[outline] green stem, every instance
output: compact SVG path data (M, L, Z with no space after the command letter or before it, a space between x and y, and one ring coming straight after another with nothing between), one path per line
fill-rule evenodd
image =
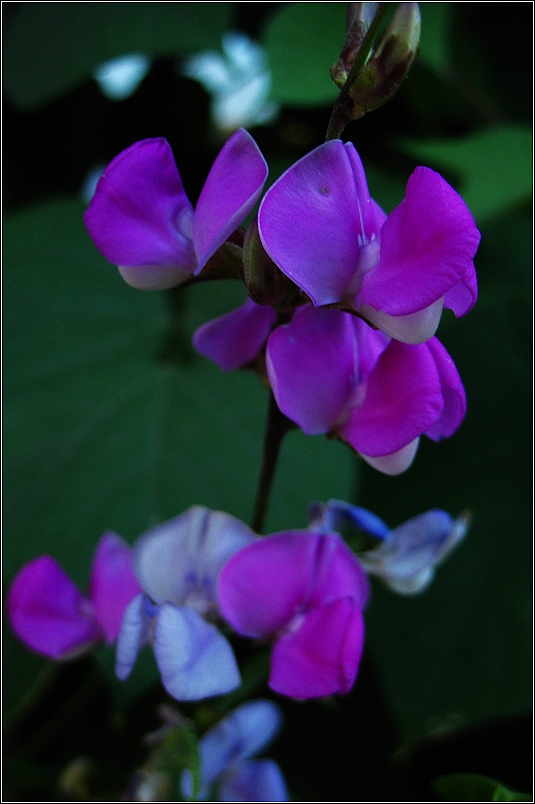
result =
M264 443L262 468L258 486L255 507L251 525L252 529L259 533L262 531L265 515L274 477L275 470L282 441L285 435L294 425L279 409L271 391L270 393Z
M375 37L387 10L388 3L381 2L361 45L356 55L354 63L339 96L334 105L328 125L326 137L326 141L340 137L345 127L352 118L351 113L355 102L350 93L351 88L358 78L360 73L366 64Z

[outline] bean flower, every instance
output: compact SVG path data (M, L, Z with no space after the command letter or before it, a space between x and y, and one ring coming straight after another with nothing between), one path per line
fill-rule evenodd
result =
M186 194L169 143L163 138L146 139L135 143L117 156L102 174L84 218L86 227L97 248L109 262L119 267L120 273L127 283L137 288L158 290L177 286L200 273L208 261L245 219L260 196L268 171L266 163L253 138L243 129L239 129L226 142L213 164L194 210Z
M230 515L198 506L194 506L184 513L147 531L134 545L133 557L136 574L143 591L132 600L125 612L117 643L116 674L123 681L132 671L139 649L148 644L152 645L164 687L171 696L179 700L196 700L228 692L240 684L240 675L231 645L215 625L219 618L216 584L222 566L238 550L251 543L257 537L248 527Z
M357 554L360 562L367 573L378 576L389 588L398 593L408 595L419 593L429 586L434 576L435 567L443 561L465 536L469 525L469 516L463 513L455 519L443 509L433 509L414 517L392 530L376 515L358 506L332 499L328 504L313 504L310 510L311 518L310 529L315 532L331 532L343 529L370 536L380 541L377 546Z
M348 692L355 681L363 646L364 630L362 611L368 598L368 583L364 572L355 556L336 533L322 533L296 530L277 533L258 540L239 551L227 562L219 577L218 594L221 611L225 618L238 633L246 637L271 640L273 644L270 666L269 685L275 692L298 699L304 699Z
M270 700L252 700L242 704L204 734L199 743L201 784L196 800L210 800L210 791L214 791L218 801L288 801L289 797L285 781L278 764L270 759L251 759L270 743L281 726L282 717L278 706ZM192 774L187 770L182 776L181 785L183 793L190 799L193 793Z
M409 179L404 200L387 217L370 196L362 163L353 143L331 140L319 146L288 169L265 194L258 213L259 234L266 252L281 270L318 306L335 305L359 314L371 324L397 340L413 344L425 342L435 333L444 307L452 309L457 317L470 311L477 298L477 285L473 259L481 238L472 217L462 198L438 173L426 167L417 167Z
M233 369L251 360L258 345L267 336L266 359L267 376L280 410L307 434L330 434L347 443L371 465L387 474L399 474L410 465L416 452L421 434L436 440L452 435L463 420L466 408L464 388L453 361L441 343L434 337L422 344L406 344L393 340L358 317L346 312L306 304L296 309L289 323L274 327L274 311L248 300L243 307L204 325L194 334L193 343L197 350L214 361L224 370Z
M35 651L53 660L67 660L83 654L102 641L112 643L117 638L125 608L141 589L133 571L131 549L120 537L109 531L101 537L91 567L89 596L85 596L52 555L42 555L25 564L13 580L7 599L7 613L11 626L19 638Z

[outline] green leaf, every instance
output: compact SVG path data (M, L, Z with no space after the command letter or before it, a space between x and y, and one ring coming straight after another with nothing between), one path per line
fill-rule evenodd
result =
M253 372L224 372L192 350L189 339L196 326L243 303L246 291L239 282L204 283L182 291L181 332L172 331L181 341L181 354L171 362L164 359L171 323L166 294L135 291L120 279L117 269L102 260L82 225L83 205L60 200L6 219L4 226L4 576L8 583L23 563L41 553L52 553L84 590L95 545L104 531L112 529L131 541L149 526L176 515L197 503L226 511L248 522L251 517L261 460L267 393ZM306 509L310 500L346 496L350 480L351 455L344 445L294 432L282 446L281 465L272 496L267 528L275 531L307 524ZM15 663L5 669L6 699L14 704L21 691L19 678L31 676ZM142 668L136 666L134 687L139 691ZM148 685L155 677L151 669L143 678Z
M291 4L282 8L270 19L262 36L263 42L267 50L272 79L272 97L283 104L302 106L320 105L334 102L339 91L330 78L329 69L338 58L344 42L346 30L345 23L346 5L342 3L315 3L306 2Z
M449 65L448 40L451 24L451 4L438 2L424 2L419 4L421 16L421 33L419 53L418 58L440 76L445 76Z
M531 795L516 792L495 780L479 774L465 773L456 773L438 777L432 781L432 787L447 801L532 801Z
M397 144L399 150L434 168L448 172L458 181L457 188L479 224L499 213L529 200L532 193L532 131L526 127L520 126L504 125L498 127L486 129L471 136L456 140L430 141L404 141Z
M5 33L4 44L3 79L6 92L16 104L23 108L40 106L71 89L90 76L98 65L115 57L131 53L144 53L150 56L173 55L219 46L221 37L230 20L233 3L120 3L23 3Z

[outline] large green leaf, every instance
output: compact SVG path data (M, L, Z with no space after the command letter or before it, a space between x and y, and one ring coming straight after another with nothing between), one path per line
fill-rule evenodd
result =
M532 795L517 792L510 789L498 781L479 774L467 773L456 773L442 776L435 779L432 784L436 791L447 801L532 801Z
M170 3L158 2L64 3L23 3L5 33L3 61L4 69L3 75L6 92L20 107L27 108L41 105L72 88L83 79L88 78L99 64L114 57L130 53L144 53L151 56L172 55L218 46L222 34L229 22L233 3Z
M305 2L291 4L283 7L270 19L263 36L263 41L266 46L273 80L272 95L279 103L301 106L326 104L335 101L339 91L330 78L329 69L339 56L345 37L345 25L346 5L342 3L315 3Z
M260 466L267 393L251 372L224 373L192 350L189 337L196 326L244 301L242 284L226 282L199 285L183 291L178 333L181 349L171 363L166 357L171 322L164 294L137 291L125 285L114 268L101 259L82 226L82 205L66 201L49 204L7 219L4 229L4 516L4 574L7 582L25 561L43 552L53 553L75 580L85 588L91 558L98 538L107 529L114 529L130 541L151 524L176 515L195 503L223 509L247 521L251 516ZM284 445L268 523L270 530L306 525L306 506L310 500L347 495L350 478L350 454L342 445L294 432ZM13 699L19 671L16 663L6 669L7 681Z
M526 127L507 125L486 129L470 136L453 140L435 141L405 141L399 145L400 150L433 167L447 171L460 182L458 188L478 223L530 199L532 191L532 131Z

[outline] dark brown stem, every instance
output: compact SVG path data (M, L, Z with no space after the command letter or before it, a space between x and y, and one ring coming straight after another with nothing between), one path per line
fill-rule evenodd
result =
M252 529L259 533L262 531L276 466L281 444L286 433L295 426L279 409L272 392L270 391L264 443L262 468L257 491L256 502L251 525Z

